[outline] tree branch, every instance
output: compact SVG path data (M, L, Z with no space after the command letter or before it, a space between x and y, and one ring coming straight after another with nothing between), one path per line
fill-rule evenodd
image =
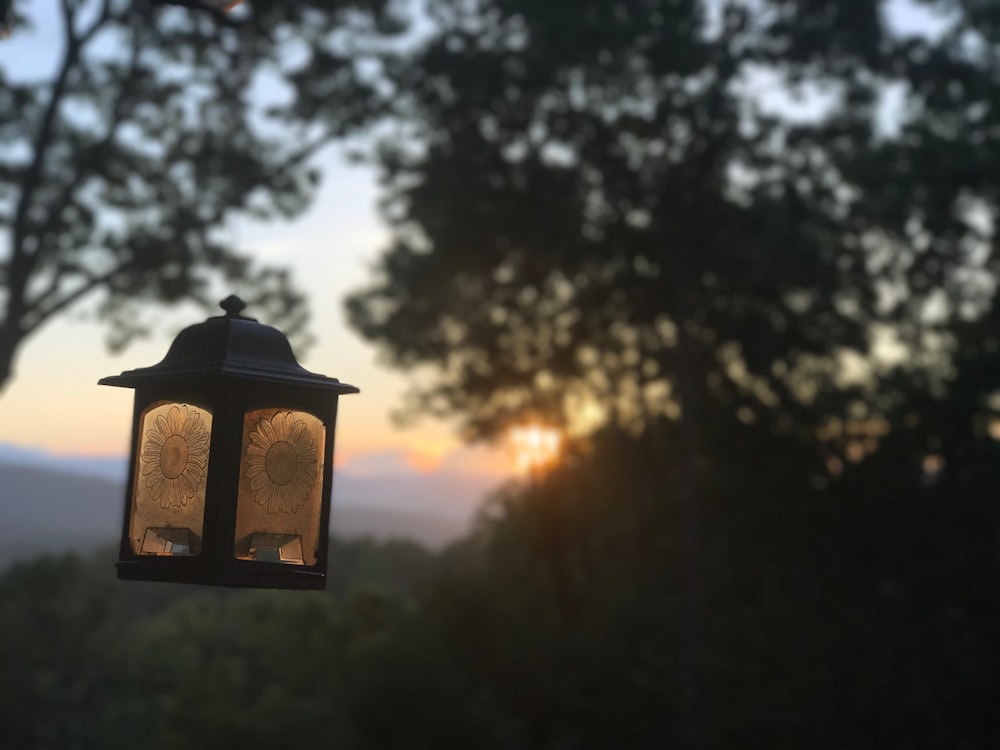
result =
M103 0L101 12L95 21L82 36L76 37L74 26L75 14L69 0L62 0L63 15L66 26L66 50L33 144L33 158L24 174L20 197L15 211L11 234L11 256L9 264L8 295L5 323L20 326L20 321L26 310L25 294L28 280L36 264L41 251L40 247L29 252L25 247L29 212L39 185L49 149L54 139L54 131L60 105L65 95L70 73L79 61L80 51L109 17L109 0Z
M37 259L37 251L29 252L25 247L25 243L28 214L43 170L48 150L53 138L53 131L58 109L64 95L69 74L78 59L78 48L72 42L68 45L64 59L52 88L52 92L34 142L33 157L24 175L20 198L15 211L12 233L8 306L6 313L7 323L18 319L23 312L23 299L28 279Z
M231 0L225 4L205 2L198 0L153 0L153 5L181 7L205 12L212 16L218 23L233 28L238 28L242 26L241 22L235 21L228 15L228 11L241 4L242 0Z
M142 47L134 36L128 72L122 83L120 95L116 98L110 114L108 128L104 136L88 147L87 160L82 155L75 160L78 167L69 183L64 187L59 196L50 206L49 215L58 216L71 201L74 193L87 178L92 175L101 153L112 143L124 118L125 110L125 91L136 78L139 55Z
M72 0L61 0L61 6L65 28L65 38L67 45L73 45L78 41L75 32L75 11L72 5Z
M36 300L31 309L30 315L26 315L28 325L22 329L26 332L36 329L47 320L65 310L99 287L108 284L123 271L125 266L120 265L100 275L93 275L83 274L85 279L81 286L46 306L40 304L48 298L55 295L51 291L58 286L58 280L62 274L57 274L47 293Z
M110 0L102 0L101 10L97 17L90 27L80 35L78 42L81 47L86 44L111 17L110 10Z

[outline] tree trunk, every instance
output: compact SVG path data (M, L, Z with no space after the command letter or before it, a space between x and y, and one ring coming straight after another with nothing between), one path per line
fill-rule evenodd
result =
M23 337L23 333L17 328L5 322L0 327L0 393L4 390L12 378L15 357Z
M687 302L691 279L683 249L679 255L673 274L674 314L677 329L678 361L676 377L681 409L679 425L678 498L680 601L681 614L679 646L680 673L682 682L680 739L683 748L700 747L704 721L701 670L702 590L701 539L701 512L698 483L698 459L700 439L699 420L700 390L697 381L698 369L694 361L695 353L687 326L691 314Z

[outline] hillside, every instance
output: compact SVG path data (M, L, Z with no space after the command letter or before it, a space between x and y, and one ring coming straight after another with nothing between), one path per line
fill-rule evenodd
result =
M42 553L71 551L86 552L120 538L125 482L79 473L79 465L19 465L0 461L0 565ZM336 476L330 533L343 538L369 537L411 539L431 548L441 546L462 534L491 483L489 479L470 475L420 475L351 476L342 472Z

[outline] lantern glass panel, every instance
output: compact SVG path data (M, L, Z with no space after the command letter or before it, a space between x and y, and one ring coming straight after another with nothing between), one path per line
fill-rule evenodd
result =
M208 410L189 404L168 402L157 402L146 408L141 416L129 534L133 553L145 555L196 555L200 553L204 515L212 415Z
M274 408L253 410L244 415L241 463L234 544L236 558L302 565L314 565L317 560L324 466L325 424L315 416L306 412Z

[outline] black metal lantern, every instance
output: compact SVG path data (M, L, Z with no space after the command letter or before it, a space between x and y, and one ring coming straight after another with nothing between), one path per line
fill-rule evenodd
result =
M220 304L227 315L210 318L179 333L161 363L101 379L98 384L135 388L135 396L129 476L118 574L120 578L248 587L322 589L325 584L335 428L339 395L358 393L358 388L306 370L296 360L286 337L276 329L241 315L245 304L231 296Z

